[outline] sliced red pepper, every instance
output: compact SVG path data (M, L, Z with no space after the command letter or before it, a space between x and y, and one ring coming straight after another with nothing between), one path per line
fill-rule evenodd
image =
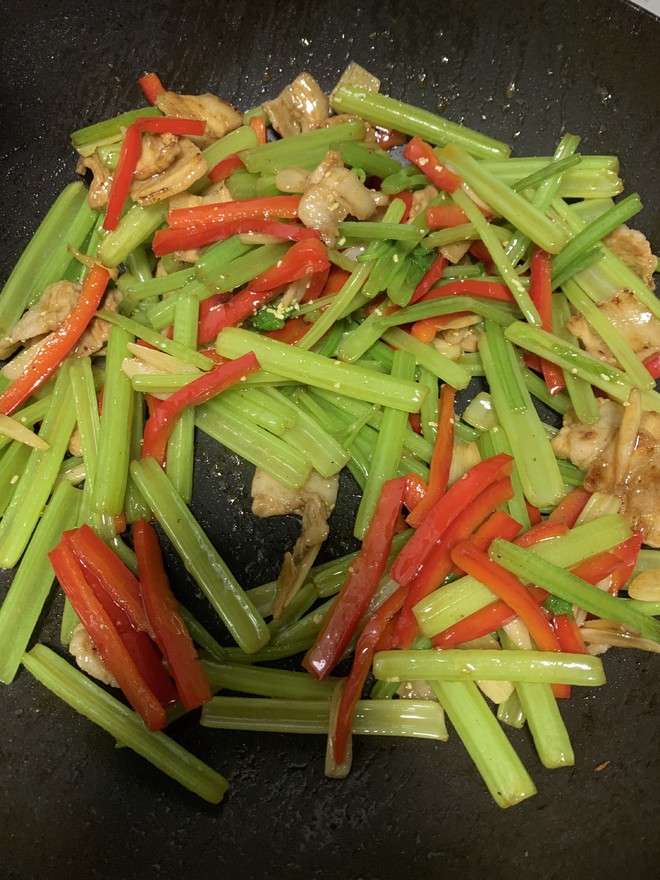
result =
M298 224L284 223L256 218L238 218L197 227L159 229L154 235L152 247L155 256L160 257L176 251L203 247L238 234L258 233L270 235L283 240L296 241L320 238L320 232Z
M209 172L208 176L212 183L221 182L225 180L235 171L243 169L245 167L243 162L237 154L234 154L217 163Z
M530 594L526 586L513 574L490 559L487 554L465 540L453 547L452 558L460 568L486 586L497 596L512 608L526 626L539 651L560 651L559 642L548 619Z
M142 459L151 456L163 465L166 453L168 439L182 411L188 406L201 404L242 379L243 377L259 370L260 366L254 353L249 352L244 355L216 367L175 392L166 399L160 402L148 419L145 427L142 451Z
M204 135L206 128L206 124L204 120L192 118L161 116L163 117L138 117L132 124L141 132L146 132L158 134L163 133L167 133L179 136L187 136L191 137Z
M330 263L326 269L313 273L309 280L304 294L300 301L302 303L310 302L316 300L322 293L327 283L330 270Z
M266 136L267 134L265 118L261 115L257 114L257 115L250 117L249 124L257 136L258 144L262 145L266 143Z
M407 139L406 135L400 131L395 129L390 129L374 126L374 134L376 142L382 149L387 151L395 147L404 145Z
M426 301L441 297L464 296L470 296L504 302L515 302L510 290L504 284L471 278L466 278L453 281L432 289L420 297L418 301Z
M415 135L403 150L403 156L419 168L426 177L439 189L448 192L453 192L461 185L462 180L459 176L442 165L430 145Z
M76 345L83 333L94 316L106 289L110 275L107 269L95 264L84 280L79 298L73 309L60 325L59 329L46 338L33 359L24 369L22 375L11 384L0 396L0 413L8 415L12 413L26 401L55 371Z
M148 101L153 105L155 105L158 97L166 91L159 77L153 72L145 74L138 79L138 83Z
M93 588L86 581L83 570L68 541L62 541L48 555L58 580L109 671L116 680L129 702L150 730L161 730L167 724L167 717L163 707L144 680L112 621L95 595Z
M535 506L530 503L526 498L525 500L525 504L529 519L532 526L538 525L542 523L542 518L540 510Z
M526 366L531 370L540 374L543 372L542 363L542 359L537 355L531 352L525 351L523 354L523 360Z
M155 633L157 643L166 659L184 707L190 711L211 700L212 693L202 665L184 620L179 613L178 604L171 590L164 566L160 545L156 532L145 519L135 522L133 533L143 600L147 615Z
M573 528L590 498L592 493L581 487L575 487L568 492L553 511L549 515L547 520L552 522L557 521L564 522L569 528Z
M240 219L247 219L296 218L301 196L297 195L284 195L278 196L255 198L170 210L166 218L171 228L178 228L192 226L200 226L225 220Z
M489 485L461 511L443 533L424 561L413 579L409 582L409 591L397 622L396 637L396 647L406 649L412 644L418 629L417 621L413 611L414 607L434 590L438 588L453 569L451 550L458 542L469 538L476 528L498 507L513 496L513 490L510 478L506 477Z
M552 308L552 283L551 279L552 263L552 255L535 245L532 255L530 270L530 283L529 294L540 316L542 329L553 333ZM544 359L541 359L542 372L548 388L553 395L565 387L565 381L562 369L556 365Z
M588 654L584 640L576 623L574 617L564 614L554 616L553 623L562 651L567 653Z
M654 379L660 378L660 352L650 356L643 360L643 364Z
M136 629L146 632L153 637L153 632L146 615L142 602L138 580L119 558L87 524L64 534L81 564L97 578L103 589L123 611Z
M405 478L405 482L403 498L403 506L409 511L413 511L425 496L427 490L427 486L420 476L414 473L408 473Z
M445 256L439 255L434 261L427 271L417 284L409 304L413 304L423 298L441 278L447 263Z
M390 572L392 578L402 585L410 582L445 530L464 508L480 494L487 486L511 472L513 457L505 453L501 453L479 463L453 484L430 511L423 522L398 556Z
M512 542L519 533L523 526L502 509L498 509L476 530L469 540L480 549L486 551L489 547L493 540L499 537Z
M268 337L294 346L305 334L310 329L311 325L301 317L287 319L283 328L269 331L263 334Z
M296 242L287 252L278 263L255 278L250 283L250 288L257 292L270 290L284 284L288 284L324 270L330 265L325 245L315 237L307 240Z
M422 500L409 514L406 521L412 528L418 528L425 516L446 492L448 484L454 445L454 426L455 418L454 405L456 389L444 382L440 392L437 435L430 465L430 472L427 492Z
M511 608L507 603L499 599L474 612L433 637L432 641L435 648L449 649L490 634L516 619L518 615ZM538 605L542 604L549 596L548 592L537 587L531 586L527 588L531 596Z
M359 623L375 593L385 568L402 503L404 487L404 478L396 478L385 483L382 490L374 513L357 556L351 565L346 579L324 622L323 626L314 643L304 658L302 665L317 679L324 679L336 666L357 630Z
M453 313L420 320L412 324L410 328L410 333L416 338L426 343L431 342L439 332L445 328L455 320L469 315L469 312L455 312Z
M449 228L465 224L469 222L467 217L459 206L454 204L427 207L425 211L425 217L428 228L433 231L440 229Z
M384 636L390 622L402 606L406 598L407 588L400 587L381 605L368 621L359 637L355 651L351 671L346 681L339 706L333 746L333 756L337 764L341 764L345 761L346 750L356 706L361 694L363 686L371 667L376 647Z
M125 202L130 190L134 173L141 151L141 135L139 129L131 124L126 130L123 137L117 166L113 176L105 217L103 223L103 228L109 231L114 230L118 225Z
M251 286L246 287L227 301L214 303L212 307L200 311L198 331L198 344L201 345L215 339L220 331L225 327L235 325L254 315L257 310L278 296L284 289L283 285L261 292L254 291Z
M408 421L410 426L415 433L422 436L422 428L421 417L419 413L408 413Z
M394 195L390 201L390 205L394 199L399 199L404 202L405 210L400 221L401 224L407 223L408 219L409 219L413 204L413 193L407 189Z
M552 539L566 534L569 530L567 525L562 521L554 521L546 520L542 522L534 525L520 536L515 539L515 543L519 546L527 548L546 540Z
M621 560L611 575L611 580L609 592L616 596L632 576L643 540L643 536L641 532L634 532L631 538L614 548L611 552Z
M338 292L343 286L350 276L349 272L335 265L331 265L330 268L328 278L321 294L325 296Z

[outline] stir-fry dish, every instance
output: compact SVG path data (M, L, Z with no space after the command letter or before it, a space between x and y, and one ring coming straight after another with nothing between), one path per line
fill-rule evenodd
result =
M379 79L352 62L329 95L304 71L275 98L244 112L211 94L183 95L168 91L154 72L138 80L150 105L72 133L81 179L61 192L8 278L0 302L0 567L16 571L0 611L0 680L10 684L22 665L48 689L186 787L212 803L222 800L227 781L162 731L183 714L200 709L204 727L325 735L325 774L340 779L350 772L354 735L407 736L446 741L445 717L465 746L497 804L507 808L535 794L535 785L507 738L506 728L528 727L544 768L569 767L575 760L560 708L575 687L603 685L610 646L659 652L660 646L660 394L660 304L653 291L657 260L644 236L625 224L642 209L638 195L623 197L616 156L580 154L578 135L561 136L553 155L512 158L507 144L381 93ZM253 466L252 513L257 517L297 516L300 536L282 549L278 580L248 589L223 560L191 509L195 439L202 432ZM353 528L358 551L320 564L345 467L362 492ZM61 646L40 643L39 620L52 589L62 590ZM185 605L194 583L217 614L216 625L203 626ZM191 583L169 583L161 541L179 553Z

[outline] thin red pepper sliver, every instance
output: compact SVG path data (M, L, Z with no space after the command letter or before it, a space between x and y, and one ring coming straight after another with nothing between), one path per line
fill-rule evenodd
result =
M430 290L419 297L418 301L428 301L436 298L458 296L470 296L498 301L511 303L515 301L509 289L503 284L496 282L491 282L470 278L453 281Z
M463 311L420 320L412 324L410 331L411 335L423 342L430 342L436 335L440 331L445 328L457 319L468 316L471 313Z
M403 506L409 511L413 511L425 496L427 490L427 486L423 479L414 473L410 473L405 476L405 481L403 499Z
M145 74L138 79L138 83L148 101L153 105L155 105L158 97L166 91L159 77L153 72Z
M552 308L552 283L551 279L552 263L552 255L535 245L532 255L530 270L530 282L529 295L537 309L542 322L542 329L548 332L553 333ZM544 359L541 359L541 367L546 384L551 393L557 393L565 387L565 381L562 369L556 365Z
M327 283L330 271L330 263L326 269L313 273L308 282L305 292L300 301L302 304L316 300L322 293Z
M262 145L266 143L266 137L267 133L266 128L266 122L263 116L259 115L250 117L249 124L257 136L258 144Z
M400 587L380 606L367 622L358 639L354 655L351 671L346 681L338 710L333 747L333 755L336 763L340 765L344 762L348 740L350 735L355 708L371 666L376 648L385 635L391 620L401 608L406 598L407 588Z
M283 240L298 241L321 238L319 232L298 224L284 223L257 218L240 218L222 221L198 227L159 229L154 235L152 249L156 257L161 257L176 251L203 247L238 234L258 233L270 235Z
M51 376L75 346L95 314L106 289L110 275L107 269L95 264L84 280L78 301L69 315L64 319L59 328L47 337L30 363L25 368L21 376L10 385L0 396L0 413L8 415L12 413L19 407Z
M260 369L259 363L253 352L248 353L216 367L175 392L157 405L147 421L143 437L142 458L150 456L156 459L162 466L165 458L168 439L182 411L188 406L201 404L227 388L237 383L244 377Z
M135 169L141 152L141 135L139 129L133 125L129 125L125 132L121 145L118 163L114 173L105 216L103 223L103 228L112 232L118 225L124 205L129 194Z
M513 457L505 453L500 453L479 463L453 484L430 511L423 522L395 560L390 573L392 578L402 585L409 583L414 576L445 530L464 508L482 492L487 486L511 472Z
M564 522L570 529L574 526L587 503L591 497L592 493L581 487L575 487L567 493L554 510L548 515L547 520L552 522L557 521Z
M206 122L200 119L179 117L162 116L160 117L137 117L132 124L141 132L147 132L156 134L163 133L168 133L179 136L186 136L191 137L204 135L206 128Z
M514 575L490 559L486 553L475 547L468 541L462 541L452 549L452 560L465 572L478 580L513 609L527 627L539 651L559 651L561 647L549 621L532 597L524 584Z
M455 204L432 206L425 210L425 215L426 223L431 231L458 226L469 222L467 217L459 206Z
M226 180L233 172L245 168L244 163L236 153L217 163L208 173L209 179L213 182L220 182Z
M143 602L147 615L155 633L157 643L167 661L177 689L185 708L189 711L199 707L211 699L212 693L202 665L184 620L179 613L178 604L171 590L164 566L160 544L156 532L145 519L134 523L133 533Z
M504 600L498 599L466 617L434 636L432 640L434 647L448 649L482 637L494 632L518 617L516 613ZM527 588L532 598L540 605L549 597L548 591L531 586Z
M267 291L284 284L288 284L329 268L330 262L327 255L326 246L315 237L294 243L278 263L265 271L250 282L250 288L255 291Z
M404 202L405 210L400 221L401 224L407 223L413 204L413 192L405 190L391 197L390 205L394 199L399 199Z
M269 331L263 334L268 337L287 344L294 345L302 338L312 325L306 321L301 317L287 319L283 328Z
M588 654L586 646L579 629L573 617L565 614L554 616L553 623L562 651L567 653Z
M439 255L435 260L416 286L409 304L413 304L423 298L441 278L447 263L445 256Z
M562 521L554 521L547 520L534 525L521 535L515 539L515 543L520 547L527 548L546 540L565 535L569 530L567 525Z
M301 196L297 195L283 195L248 199L170 210L166 218L171 228L179 228L191 226L200 226L225 220L259 218L267 219L276 218L296 219Z
M525 504L529 519L532 526L538 525L542 523L542 516L540 511L537 507L533 505L525 498Z
M161 730L167 723L167 717L163 707L142 677L111 619L95 595L93 589L86 581L83 570L70 545L63 540L48 555L53 569L58 580L109 671L114 677L131 705L151 731Z
M654 379L660 378L660 353L652 355L643 360L643 364Z
M456 191L463 181L459 176L442 165L430 145L415 135L403 150L403 156L418 167L431 183L440 189L450 193Z
M138 580L113 551L86 523L76 529L64 534L79 561L94 574L105 591L127 616L134 628L148 633L152 638L154 634L143 607Z
M360 621L367 609L385 569L403 498L404 478L396 478L385 483L359 552L349 568L347 576L333 604L313 645L306 654L302 664L318 680L326 678L338 663L356 632Z
M495 538L501 538L512 542L523 526L502 509L498 509L476 530L469 540L480 549L486 551Z
M268 303L282 292L284 286L280 286L261 292L254 291L249 285L227 301L214 303L209 309L200 309L200 313L198 329L198 346L215 339L220 331L225 327L235 325L255 314L257 310Z
M331 265L330 268L328 278L322 292L323 296L338 292L343 286L350 276L349 272L335 265Z
M498 507L513 496L513 490L510 478L505 477L490 484L460 512L443 533L422 564L414 577L409 583L409 591L397 622L396 635L396 647L403 649L409 648L415 637L418 627L413 608L434 590L438 588L453 569L451 550L459 542L469 538L476 528Z
M427 491L423 499L409 514L406 521L409 526L415 528L419 526L430 509L437 503L447 490L451 466L454 443L454 426L455 418L454 405L456 389L446 383L441 386L439 405L438 424L436 441L430 465L430 471Z

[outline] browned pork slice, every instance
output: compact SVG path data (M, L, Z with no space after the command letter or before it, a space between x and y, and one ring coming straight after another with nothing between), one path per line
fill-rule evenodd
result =
M621 499L621 511L633 529L643 532L645 543L653 547L660 547L660 414L641 412L638 393L633 392L626 406L599 397L600 419L595 425L586 425L578 421L571 409L565 414L563 427L551 443L558 458L570 459L574 464L586 471L584 486L588 491L610 493Z
M242 124L242 115L235 107L212 94L207 93L200 95L182 95L166 90L157 97L156 105L165 115L202 120L206 123L206 136L195 141L203 146L214 140L221 138Z
M627 225L623 224L603 239L606 246L643 280L651 289L655 289L653 274L657 269L658 257L653 254L650 243L640 231L631 229Z
M273 615L276 619L300 589L319 551L329 532L327 520L335 506L338 487L338 477L323 478L314 470L301 490L288 488L266 472L257 469L252 483L253 513L260 517L290 514L302 516L302 528L292 552L286 552L277 583L276 595L273 604Z
M642 361L660 351L660 322L641 302L633 293L623 288L608 300L600 302L598 307L614 326ZM587 352L613 365L618 365L614 355L598 333L594 331L584 317L575 314L567 321L569 331L580 340Z
M377 201L372 192L360 182L354 173L345 168L338 152L329 151L324 159L308 177L305 184L305 190L298 207L298 216L304 225L319 231L324 242L330 247L334 246L338 230L338 223L350 215L364 221L373 215L377 207Z
M187 190L189 186L204 175L208 169L207 163L200 149L187 138L179 138L176 151L170 149L169 154L172 161L168 166L146 178L134 180L130 191L131 199L142 206L147 206L169 198L176 194Z
M179 156L181 151L179 139L176 135L169 133L158 134L146 133L141 138L141 150L134 174L134 179L145 180L156 174L163 172L173 164Z
M285 87L278 97L263 104L273 129L284 137L292 136L315 128L329 116L329 104L328 99L313 76L306 72L302 72L289 84Z
M84 176L87 170L91 171L92 175L88 193L88 204L94 210L102 210L107 206L113 178L112 172L100 159L96 152L89 156L80 158L75 171Z

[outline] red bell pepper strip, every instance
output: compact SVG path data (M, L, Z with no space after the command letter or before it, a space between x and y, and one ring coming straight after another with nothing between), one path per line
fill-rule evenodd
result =
M264 118L261 114L250 117L249 124L257 136L258 144L262 145L266 143L266 123Z
M155 256L160 257L176 251L202 247L238 234L257 233L266 234L283 240L296 241L321 238L319 232L298 224L284 223L256 218L238 218L197 227L159 229L154 235L152 247Z
M192 226L200 226L225 220L260 218L264 219L279 218L296 219L300 198L299 194L245 199L236 201L216 203L172 210L168 212L167 219L171 228L178 228Z
M532 255L530 270L530 283L529 294L541 318L542 328L548 332L553 333L552 308L552 283L551 279L552 263L551 255L535 245ZM556 365L544 359L541 359L542 372L547 386L551 393L556 394L565 387L565 381L562 369Z
M213 183L225 181L233 172L245 168L244 164L238 154L234 154L217 163L208 173L209 178Z
M441 278L447 263L445 256L439 255L434 261L427 271L417 284L409 303L412 304L422 299Z
M571 573L594 585L612 574L618 567L622 561L610 551L605 551L581 562L575 567L571 569Z
M191 137L204 135L206 128L206 124L204 120L192 118L161 116L163 117L139 117L132 123L141 133L146 132L157 134L162 133L167 133L180 136L187 136Z
M203 403L227 388L239 382L243 377L261 369L256 357L251 351L245 355L216 367L175 392L160 403L149 417L145 427L142 451L142 459L152 455L162 466L165 458L168 439L181 413L186 407Z
M425 496L427 490L427 486L420 476L414 473L410 473L405 476L405 481L403 499L403 505L407 510L412 512Z
M278 296L283 290L283 284L272 289L261 292L254 291L251 286L246 287L227 301L215 304L207 310L200 309L200 315L198 329L198 344L201 345L215 339L220 331L225 327L235 325L255 314L257 310Z
M491 560L488 555L465 540L456 545L452 551L452 559L460 568L486 586L515 612L527 627L538 649L542 651L559 651L561 646L549 621L532 597L524 584L514 575Z
M422 435L422 429L421 418L419 413L408 413L408 422L412 430L418 435Z
M453 227L468 223L468 219L460 207L455 204L448 204L428 207L425 211L426 224L431 231L435 230Z
M420 320L412 324L410 328L410 333L416 338L426 343L430 342L435 338L436 334L444 329L456 319L468 316L471 313L463 311Z
M579 629L573 617L565 614L554 616L553 623L562 651L567 653L588 654L586 646Z
M465 475L454 483L430 511L423 522L395 560L390 573L392 578L402 585L410 582L445 530L464 508L480 494L487 486L511 472L513 457L505 453L500 453L477 464Z
M430 145L415 135L403 150L403 156L419 168L429 181L439 189L450 193L456 191L463 181L459 176L442 165Z
M328 278L322 292L323 297L337 292L342 289L343 286L350 276L349 272L335 265L331 265L330 268Z
M438 588L453 569L451 550L459 542L469 538L476 528L498 507L513 496L513 490L510 478L506 477L487 486L471 503L466 506L446 529L424 561L413 579L409 582L409 591L397 622L396 635L396 647L403 649L409 648L415 637L418 627L413 608L434 590Z
M166 91L159 77L153 72L145 74L138 79L138 83L149 102L153 105L155 105L158 97Z
M68 542L63 540L48 554L54 573L108 669L116 680L129 702L150 730L161 730L167 724L167 718L163 707L144 680L112 621L95 595L93 588L87 583L81 566Z
M498 538L503 538L504 540L513 541L522 528L521 524L514 519L502 509L498 509L476 530L469 540L481 550L486 551L494 539Z
M340 765L344 762L348 740L350 735L355 708L371 666L376 648L384 637L390 622L402 606L406 598L407 588L400 587L378 608L368 621L358 639L354 655L352 668L344 686L338 711L333 748L333 755L336 763Z
M256 292L267 291L284 284L288 284L324 270L330 265L325 245L315 237L302 241L296 242L278 263L255 278L250 283L250 288Z
M574 527L578 519L590 498L592 493L581 487L576 487L568 492L553 511L549 515L547 520L552 522L557 521L563 522L570 528Z
M654 379L660 378L660 353L652 355L643 360L643 364Z
M552 521L546 520L542 522L534 525L520 536L515 539L515 543L519 546L527 548L544 541L564 535L568 532L568 527L563 521Z
M112 232L118 225L125 202L130 190L134 173L141 151L141 135L139 129L131 124L126 130L122 140L117 167L114 173L105 216L103 223L103 228Z
M448 484L454 445L454 426L455 418L454 405L456 389L444 382L440 392L437 436L431 461L428 488L424 497L416 507L409 514L406 521L410 527L418 528L425 516L446 492Z
M294 346L305 334L310 329L311 325L301 317L287 319L283 328L269 331L263 334L268 337Z
M44 341L33 359L24 369L22 375L11 384L0 396L0 413L8 415L12 413L26 401L55 371L76 345L93 317L105 292L109 278L108 270L95 264L84 280L78 301L71 312L64 320L57 331L50 334Z
M432 640L434 647L445 649L453 648L464 643L490 634L516 619L517 615L506 602L500 599L495 601L476 611L434 636ZM546 590L535 587L528 587L529 592L534 601L540 605L548 598L549 594Z
M326 269L313 273L308 282L307 287L300 301L302 304L316 300L322 293L327 283L330 271L330 264Z
M394 199L399 199L404 202L405 210L400 221L403 224L408 221L413 204L413 192L405 190L394 195L390 201L390 205Z
M184 620L179 613L178 604L171 590L164 566L160 545L156 532L146 520L140 520L134 524L134 543L145 610L154 630L157 643L166 659L178 692L185 707L189 711L199 707L211 699L212 693L202 665Z
M361 619L366 612L385 569L403 498L404 478L396 478L384 484L373 516L359 552L349 569L347 577L336 598L313 645L307 653L302 664L318 680L326 678L338 663L356 632Z
M66 537L76 556L87 572L91 572L116 605L120 607L136 629L147 632L152 638L154 634L143 607L138 580L119 558L86 523L79 528L66 533Z
M537 355L531 352L525 351L523 354L523 360L526 366L531 370L540 374L543 372L542 359Z
M643 536L641 532L634 532L631 538L612 549L612 553L621 560L611 574L611 583L609 588L609 592L616 596L621 588L627 583L633 573L641 547L643 540Z
M441 297L464 296L470 296L498 301L511 303L516 302L506 285L496 282L491 282L470 278L456 280L432 289L420 297L418 301L426 301Z
M542 518L540 510L535 506L530 503L526 498L525 500L525 504L529 519L532 526L538 525L542 523Z
M490 252L481 240L476 240L471 243L469 250L472 255L479 261L483 263L486 269L490 272L493 264Z
M392 148L405 144L407 139L406 135L400 131L395 129L391 129L375 126L374 135L376 142L383 150L387 151Z

